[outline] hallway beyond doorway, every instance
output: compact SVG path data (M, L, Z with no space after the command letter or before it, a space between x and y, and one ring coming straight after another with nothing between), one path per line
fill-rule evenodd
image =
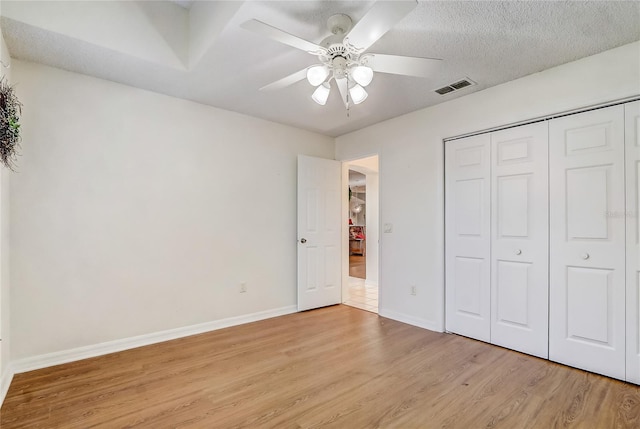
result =
M377 313L379 305L378 297L379 253L379 174L378 155L343 162L343 183L349 183L344 188L344 202L343 257L342 300L344 304L368 311Z

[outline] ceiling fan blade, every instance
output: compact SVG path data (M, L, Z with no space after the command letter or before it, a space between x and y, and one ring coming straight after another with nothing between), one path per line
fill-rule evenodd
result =
M363 51L367 49L372 45L401 20L417 6L417 0L410 1L384 1L376 2L373 6L360 21L358 21L351 31L347 34L346 40L354 47Z
M346 78L342 78L338 79L335 79L337 85L344 104L346 109L348 109L348 82Z
M241 27L253 32L267 37L279 42L307 52L315 54L322 52L326 52L326 49L320 46L293 35L256 19L252 19L241 24Z
M420 77L429 77L433 76L443 60L439 59L412 57L381 54L376 54L370 53L362 57L363 64L367 65L377 72Z
M281 89L298 82L306 78L307 72L307 68L305 68L285 77L265 86L259 89L262 91L271 91Z

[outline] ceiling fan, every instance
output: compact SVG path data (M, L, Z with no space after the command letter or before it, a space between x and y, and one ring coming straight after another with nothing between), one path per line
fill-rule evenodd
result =
M376 2L363 18L352 27L352 21L349 16L342 14L333 15L328 20L327 25L332 34L318 44L313 43L288 33L256 19L245 22L241 26L248 30L317 56L319 63L305 68L265 86L259 89L266 91L281 89L305 79L316 88L311 97L318 104L325 105L331 90L331 81L335 82L347 111L351 104L360 104L368 97L365 87L371 83L375 72L421 77L430 77L441 60L437 59L378 54L364 52L417 6L417 0L409 1Z

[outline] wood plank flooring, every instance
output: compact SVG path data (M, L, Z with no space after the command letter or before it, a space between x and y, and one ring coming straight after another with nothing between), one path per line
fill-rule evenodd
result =
M364 279L366 279L366 256L362 255L349 255L349 276Z
M387 319L365 311L341 305L276 318L55 367L16 375L0 413L0 428L324 428L547 428L640 428L640 387L450 334L439 334Z

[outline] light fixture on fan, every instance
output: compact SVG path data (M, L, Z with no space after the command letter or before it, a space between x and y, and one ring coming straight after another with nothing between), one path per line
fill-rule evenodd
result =
M312 99L317 103L321 105L325 105L329 95L330 91L330 86L328 82L324 82L319 85L312 95Z
M373 69L367 66L360 65L353 68L351 72L351 76L355 82L363 87L365 87L370 84L373 78Z
M356 105L361 103L369 96L364 87L370 84L373 78L373 70L368 66L358 65L346 70L345 67L333 68L333 75L329 77L331 73L329 65L316 65L307 69L307 80L312 86L317 87L316 91L312 94L312 99L317 103L321 105L325 105L330 91L330 81L333 79L346 79L351 101Z
M354 26L350 17L344 14L333 14L327 21L327 28L332 33L318 44L310 42L287 32L255 19L244 22L241 27L276 41L304 51L317 57L319 63L298 71L260 88L264 91L277 90L291 85L305 79L316 88L311 97L318 104L325 105L331 90L331 85L337 86L344 106L348 111L351 104L360 104L369 96L365 89L372 81L375 72L426 78L432 76L437 66L441 60L437 59L370 53L368 49L415 8L418 4L416 0L410 1L377 1L371 8Z
M329 68L325 65L316 65L308 68L306 76L308 81L314 87L322 84L329 75L330 73Z
M362 103L368 96L368 94L364 88L360 85L356 83L350 87L349 92L352 101L355 105Z

